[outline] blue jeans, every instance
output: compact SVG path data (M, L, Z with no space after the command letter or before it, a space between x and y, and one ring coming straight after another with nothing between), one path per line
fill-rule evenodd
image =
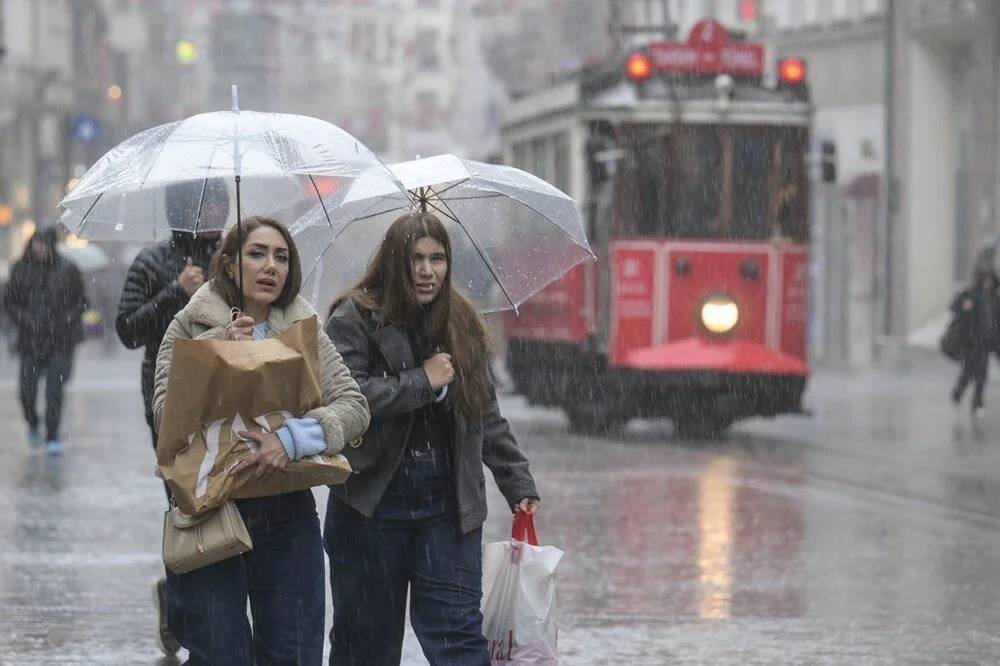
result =
M233 557L186 574L177 575L167 572L168 625L182 646L190 651L190 665L318 665L322 663L325 604L323 552L318 516L312 491L301 491L277 496L236 501L253 543L253 550L239 557ZM253 620L252 631L246 613L248 596Z
M37 411L37 397L39 380L44 372L45 380L46 411L45 415L46 440L58 440L60 427L64 389L65 383L69 380L73 367L73 347L64 350L52 352L44 358L27 355L21 356L20 387L20 396L24 417L31 431L39 427L39 417Z
M482 632L481 597L482 558L481 528L461 535L452 515L412 520L369 519L330 495L323 536L329 557L334 615L331 636L330 665L399 666L405 623L405 604L409 587L411 623L427 659L432 666L489 666L490 661Z

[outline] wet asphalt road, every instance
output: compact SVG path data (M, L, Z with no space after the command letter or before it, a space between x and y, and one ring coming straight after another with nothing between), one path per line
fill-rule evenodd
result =
M668 423L640 422L610 440L571 435L559 412L529 408L518 398L504 399L504 408L530 460L544 501L537 523L541 539L566 550L559 578L560 653L565 664L992 664L1000 661L1000 385L990 386L996 410L978 423L944 401L953 369L935 364L917 375L817 375L807 397L815 416L743 423L718 442L677 440ZM66 455L57 460L28 448L16 403L15 363L0 356L0 416L7 425L0 451L0 664L164 664L152 639L151 583L158 575L163 492L152 474L152 454L141 412L137 355L121 352L109 361L85 346L65 406ZM486 538L500 540L509 528L509 514L494 490ZM425 663L411 634L407 636L405 664Z

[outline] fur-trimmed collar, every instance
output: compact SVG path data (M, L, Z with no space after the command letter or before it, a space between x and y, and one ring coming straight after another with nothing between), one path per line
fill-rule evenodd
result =
M190 322L211 329L229 324L231 307L226 303L222 296L212 289L212 284L210 280L199 288L178 316L182 316ZM295 322L316 316L315 309L301 296L297 296L293 302L284 308L272 307L267 320L269 336L278 336Z

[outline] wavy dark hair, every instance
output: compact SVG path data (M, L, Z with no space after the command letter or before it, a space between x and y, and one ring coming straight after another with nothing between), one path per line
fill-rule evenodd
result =
M278 307L286 307L293 302L301 290L302 278L299 254L293 238L288 230L279 222L270 218L259 216L253 216L242 219L242 238L244 247L252 232L261 227L267 226L279 231L288 246L288 274L283 289L272 305ZM226 270L231 265L237 270L236 262L240 247L238 230L235 224L226 234L212 259L210 273L213 290L220 294L230 306L236 306L241 302L239 286L237 280L230 276Z
M470 421L480 417L492 399L488 375L489 349L486 329L473 303L452 285L452 248L447 230L437 217L428 213L414 212L401 216L392 223L362 278L345 294L359 306L379 314L384 323L395 325L415 333L416 345L414 352L418 362L438 352L451 353L455 375L448 396ZM437 297L428 305L420 305L412 278L412 254L415 243L426 236L437 241L445 248L448 270Z

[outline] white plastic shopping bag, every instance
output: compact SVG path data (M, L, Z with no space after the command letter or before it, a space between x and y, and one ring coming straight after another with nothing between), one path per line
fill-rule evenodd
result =
M564 553L560 549L550 546L539 546L531 515L517 510L511 540L485 544L483 558L483 630L488 642L492 664L541 665L549 666L558 663L555 591L555 570Z

